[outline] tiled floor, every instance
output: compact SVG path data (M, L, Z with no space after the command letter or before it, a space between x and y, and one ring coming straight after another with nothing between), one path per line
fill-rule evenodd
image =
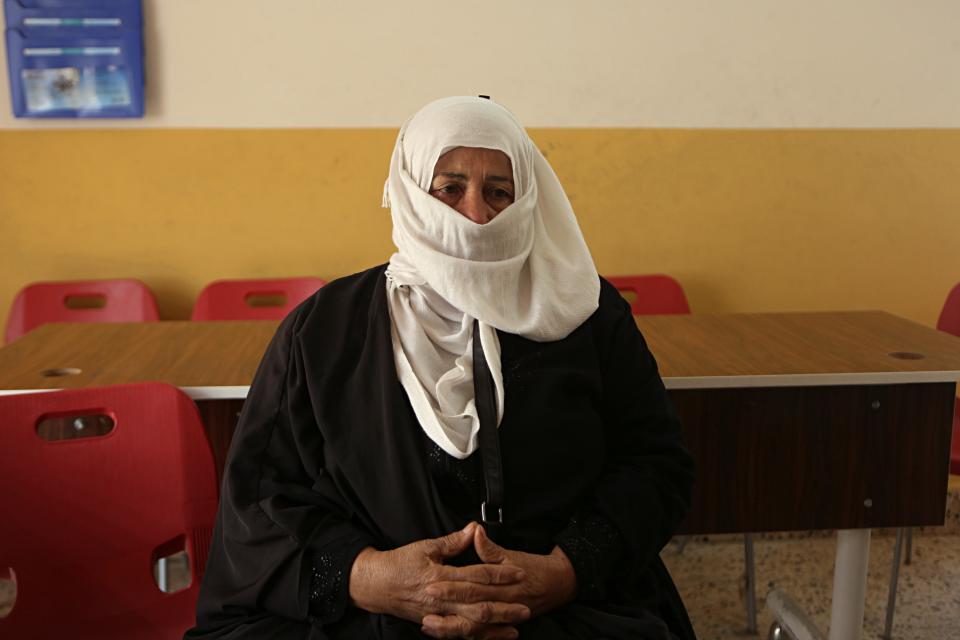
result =
M772 588L784 589L803 607L824 633L828 630L835 546L835 536L815 534L811 536L760 540L755 541L758 607L758 635L745 634L746 616L742 585L744 566L742 537L724 536L709 542L694 538L680 554L675 545L668 546L661 554L681 592L700 640L765 638L773 617L765 610L763 599ZM952 477L946 527L928 530L914 536L912 564L901 568L893 635L894 640L935 640L960 638L960 494L960 478ZM872 535L863 639L877 639L883 630L895 536L891 530Z
M763 598L772 587L785 590L801 605L825 633L828 626L835 545L835 539L829 536L803 539L761 540L755 542L758 603L758 636L745 634L746 616L742 592L743 574L743 544L737 541L709 542L691 541L680 555L671 545L662 555L683 596L698 636L702 640L757 637L764 638L773 618L763 609ZM901 568L893 636L896 640L960 639L960 538L956 535L925 535L915 536L912 564ZM872 537L863 638L878 638L883 628L894 541L890 534Z

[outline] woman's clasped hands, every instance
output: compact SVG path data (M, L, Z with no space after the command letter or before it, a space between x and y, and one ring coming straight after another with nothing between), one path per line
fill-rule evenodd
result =
M350 596L354 605L371 612L382 613L421 623L423 633L436 638L473 638L487 640L519 637L515 625L572 600L576 594L576 579L570 561L558 546L548 555L533 554L506 549L497 545L487 537L483 527L471 522L463 529L443 537L415 542L390 551L363 550L354 562L350 578ZM444 561L459 555L472 546L483 563L461 567L445 565Z

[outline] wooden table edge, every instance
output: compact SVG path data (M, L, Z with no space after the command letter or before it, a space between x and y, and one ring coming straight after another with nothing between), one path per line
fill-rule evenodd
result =
M944 383L960 381L960 371L940 371L829 373L757 375L680 376L663 378L664 385L669 390L729 388L802 387L928 383Z
M800 374L723 376L663 377L663 383L668 390L757 388L900 384L923 383L955 383L960 381L960 371L921 371L917 372L895 372L816 374ZM219 385L215 386L179 386L192 400L230 400L245 399L249 393L250 385ZM61 389L36 388L32 389L0 389L0 396L57 391Z

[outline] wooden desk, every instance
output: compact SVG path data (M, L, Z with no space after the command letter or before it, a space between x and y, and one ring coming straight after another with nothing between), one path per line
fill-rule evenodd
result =
M703 315L641 317L637 321L660 364L661 372L684 424L688 445L698 462L699 480L693 507L682 531L690 533L942 525L945 507L955 383L960 374L960 339L882 312Z
M172 322L83 324L77 323L52 323L43 325L0 350L0 390L77 388L144 381L162 381L180 387L196 400L245 397L260 359L279 323L272 321L241 321L237 322Z
M639 318L638 323L660 363L663 377L684 424L687 443L698 464L698 482L684 532L838 529L829 638L835 640L859 639L862 629L871 527L944 523L955 383L960 367L960 339L881 312L833 313L706 315Z
M661 373L682 418L688 444L699 466L692 510L681 530L687 534L801 529L839 529L831 638L856 638L861 624L870 528L943 524L955 383L960 376L960 339L882 312L649 316L636 319L660 364ZM270 322L165 322L138 324L47 324L0 351L0 393L156 380L178 385L198 401L220 472L238 412L261 355L277 324Z

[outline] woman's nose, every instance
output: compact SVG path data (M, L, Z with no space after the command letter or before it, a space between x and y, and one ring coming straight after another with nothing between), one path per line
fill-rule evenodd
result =
M460 200L457 209L459 213L477 224L484 224L490 221L492 218L490 209L482 194L482 190L476 189L469 189Z

